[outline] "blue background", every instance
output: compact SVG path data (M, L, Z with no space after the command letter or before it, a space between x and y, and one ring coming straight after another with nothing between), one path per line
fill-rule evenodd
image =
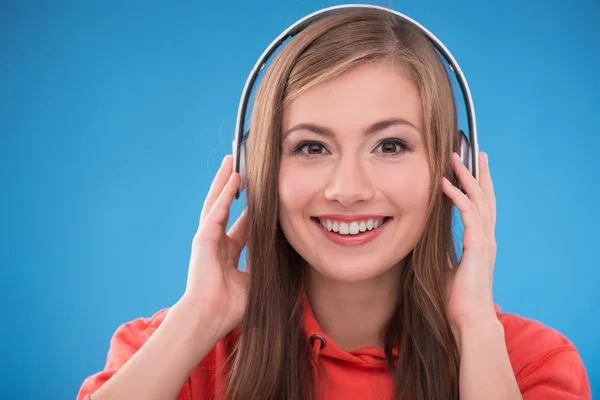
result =
M0 2L0 161L1 297L2 301L0 398L45 399L74 398L83 379L103 367L110 338L119 324L172 305L184 290L191 242L207 189L224 155L230 152L238 101L248 73L265 46L289 24L308 13L340 1L312 1L162 2L48 2L44 1ZM495 287L496 302L505 310L534 318L563 332L580 350L595 392L600 392L600 354L598 245L600 168L595 160L600 144L598 125L600 6L593 1L493 2L414 1L377 2L395 8L420 21L446 44L458 60L469 81L476 105L481 149L488 152L498 200L497 257ZM242 206L235 203L234 217Z

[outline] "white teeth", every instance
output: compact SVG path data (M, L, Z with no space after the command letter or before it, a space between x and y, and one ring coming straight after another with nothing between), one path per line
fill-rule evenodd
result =
M342 235L354 235L371 230L375 229L383 224L384 218L375 219L369 218L371 219L358 221L344 222L327 219L321 220L319 221L323 227L329 231L337 232Z
M365 221L361 221L359 225L359 228L360 232L365 232L367 229L367 223Z
M349 228L347 224L343 222L340 222L339 225L339 233L343 235L345 235L349 233Z

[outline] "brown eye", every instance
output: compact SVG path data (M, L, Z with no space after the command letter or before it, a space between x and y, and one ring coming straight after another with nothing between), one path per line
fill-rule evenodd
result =
M379 143L375 151L381 153L388 155L392 155L403 152L403 151L408 150L408 146L402 141L398 139L392 139L394 140L387 139L389 140L384 140Z
M326 147L322 143L318 142L310 142L306 141L308 142L303 142L296 146L292 153L296 154L300 154L306 156L315 156L324 155L327 151Z
M305 152L310 155L317 155L322 153L323 147L321 144L317 143L310 143L305 146L306 150Z
M397 144L388 142L389 143L383 143L382 146L382 152L385 153L393 153L397 151Z

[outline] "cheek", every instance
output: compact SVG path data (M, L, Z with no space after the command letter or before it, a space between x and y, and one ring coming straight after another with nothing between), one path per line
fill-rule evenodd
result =
M431 184L431 179L428 161L425 156L412 159L412 161L395 168L383 168L374 176L377 181L377 186L385 195L389 201L393 203L399 211L408 213L415 212L421 213L426 212L429 204L429 200Z
M322 182L318 179L324 175L315 173L313 169L293 163L284 159L280 164L279 183L280 219L284 220L293 217L295 213L300 213L308 206L310 202L322 189Z

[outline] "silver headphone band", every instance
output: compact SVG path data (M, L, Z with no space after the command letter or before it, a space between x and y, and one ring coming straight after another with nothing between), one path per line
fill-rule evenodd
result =
M348 4L325 8L309 14L291 25L276 38L272 42L264 51L254 66L248 77L242 93L237 115L235 131L235 137L233 145L234 171L239 172L240 160L240 147L244 140L244 122L249 99L254 84L260 72L266 65L269 58L281 45L285 40L296 35L313 22L324 17L339 11L344 10L377 9L390 13L400 20L410 23L426 35L433 45L446 60L459 83L466 108L467 113L469 137L469 144L471 151L471 162L474 178L478 179L479 164L478 159L478 144L475 112L471 94L468 84L460 67L451 53L437 37L422 25L413 19L395 10L375 5L361 4Z

